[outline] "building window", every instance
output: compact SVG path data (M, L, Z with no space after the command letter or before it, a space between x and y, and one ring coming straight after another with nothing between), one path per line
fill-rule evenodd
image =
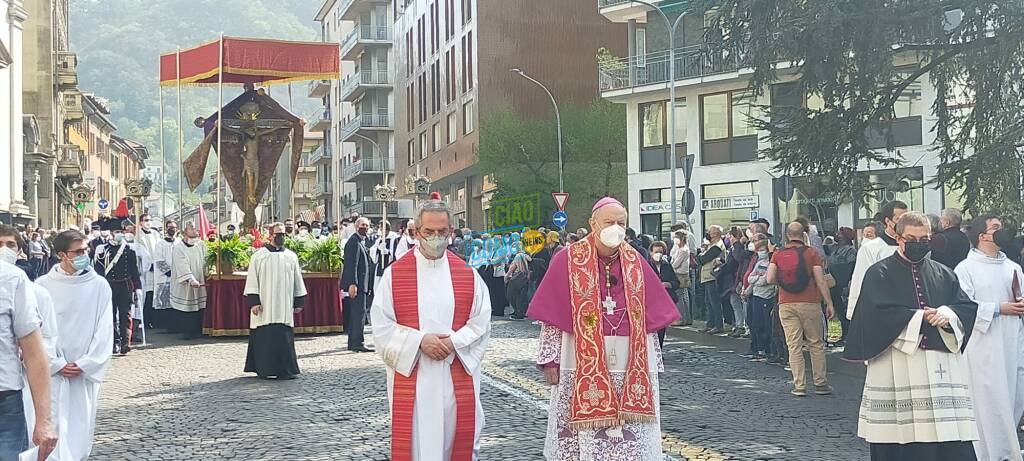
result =
M418 122L421 124L425 122L427 117L427 79L426 74L424 71L420 76L419 89L420 87L419 98L419 118Z
M413 47L413 31L410 29L406 34L406 77L411 77L413 70L414 62L413 58L414 54Z
M425 131L420 133L419 137L420 147L420 159L425 159L428 154L427 134Z
M441 124L440 122L433 124L433 151L436 152L440 150L442 145L443 136Z
M411 138L408 142L407 151L407 165L412 166L415 162L415 140Z
M432 66L432 80L431 84L432 94L432 114L435 114L439 112L441 107L441 90L440 88L441 82L440 63L438 59Z
M701 96L702 131L702 165L713 165L757 160L757 143L756 130L751 119L760 117L752 94L747 91L734 91L730 92Z
M432 3L430 8L431 14L432 38L432 53L436 53L438 51L440 43L440 30L439 6L437 2Z
M468 49L467 56L467 66L466 70L467 74L467 80L468 84L467 91L473 89L475 73L474 69L473 32L469 31L467 34L467 45Z
M467 80L468 74L466 69L467 57L467 37L463 36L461 45L461 63L460 61L461 68L462 84L462 88L464 92L468 90Z
M646 41L646 29L642 27L638 27L635 32L636 65L641 68L646 66L646 56L647 52Z
M462 18L463 24L468 23L472 18L472 8L473 0L461 0L462 4Z
M474 131L474 113L473 100L463 105L463 114L464 134L468 134Z
M923 167L918 167L908 168L859 172L858 174L867 176L873 191L864 199L864 206L860 207L855 224L858 229L862 227L873 218L885 203L897 200L903 201L913 210L925 210Z
M407 104L406 110L407 122L407 130L411 132L414 126L415 116L415 100L414 91L415 81L412 81L407 88L406 102Z
M426 40L425 21L425 17L421 16L418 21L418 64L422 66L424 64L426 57Z
M453 111L447 115L447 143L449 144L454 143L457 135L457 113Z
M445 52L446 74L446 104L451 104L454 100L456 96L456 71L454 46Z
M659 101L654 103L640 104L639 109L641 147L640 152L640 171L648 171L670 168L670 151L668 142L667 119L667 111L668 101ZM673 133L674 138L677 148L677 167L682 167L686 154L686 99L676 100L673 124L676 128Z
M450 40L454 34L455 28L455 0L446 0L446 13L445 17L446 29L446 40Z

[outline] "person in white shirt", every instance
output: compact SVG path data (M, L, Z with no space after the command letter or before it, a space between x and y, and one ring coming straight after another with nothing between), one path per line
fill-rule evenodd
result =
M988 214L975 217L966 235L973 246L966 258L955 267L955 273L963 290L978 306L972 337L965 351L969 373L971 395L978 427L979 439L973 442L978 460L1022 461L1017 425L1024 413L1024 335L1024 299L1020 298L1024 276L1019 265L1007 258L1002 249L1012 247L1012 231L1003 228L1002 219Z

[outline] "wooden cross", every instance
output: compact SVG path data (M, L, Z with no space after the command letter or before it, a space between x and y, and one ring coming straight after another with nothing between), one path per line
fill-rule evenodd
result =
M939 369L934 372L940 376L940 380L944 380L944 376L948 371L943 369L941 364L939 365Z
M612 315L617 305L610 295L607 295L602 304L606 311L607 315Z

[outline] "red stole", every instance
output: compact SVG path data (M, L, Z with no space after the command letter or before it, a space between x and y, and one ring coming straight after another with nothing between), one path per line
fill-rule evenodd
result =
M471 461L475 436L475 389L473 380L457 357L450 367L456 402L456 428L451 461ZM394 373L392 412L392 435L391 444L393 461L410 461L412 456L413 414L416 395L417 369L408 377ZM392 294L396 319L399 324L419 331L417 270L415 251L410 251L390 266L392 271ZM475 285L473 270L449 250L447 254L455 300L455 308L452 330L457 331L467 323L472 309Z
M607 366L602 321L602 309L597 250L592 241L596 236L592 235L569 246L569 273L570 295L572 307L576 369L571 406L570 425L573 429L595 429L618 426L626 422L646 422L655 420L653 396L649 373L646 324L643 262L634 248L624 242L619 248L619 256L625 288L627 314L630 322L629 352L625 378L621 397L617 396Z

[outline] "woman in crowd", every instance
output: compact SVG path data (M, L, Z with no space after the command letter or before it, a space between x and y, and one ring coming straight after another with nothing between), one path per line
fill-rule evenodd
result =
M679 288L679 281L670 261L667 251L668 248L666 243L662 241L655 241L649 246L650 256L650 262L672 300L678 303L678 298L676 292ZM658 330L659 344L663 345L666 331L665 329Z
M837 312L845 312L847 307L848 291L857 257L857 251L854 245L856 236L853 228L843 227L835 237L835 244L826 260L829 272L837 282L830 290L830 296ZM845 315L837 315L841 324L842 332L841 339L834 344L838 346L845 344L850 321Z
M689 246L687 244L687 230L680 229L673 232L673 246L671 250L671 264L679 282L679 287L676 291L676 304L681 316L680 320L676 322L675 326L683 326L692 325L693 321L691 311L691 300L689 291L692 283L690 271L691 261L691 254Z
M757 234L754 238L754 255L751 259L751 269L748 273L744 293L749 302L750 334L751 340L750 351L756 360L763 360L773 353L777 356L778 352L772 345L773 328L772 323L772 313L776 305L778 289L776 285L768 283L766 275L770 260L769 241L764 234Z

